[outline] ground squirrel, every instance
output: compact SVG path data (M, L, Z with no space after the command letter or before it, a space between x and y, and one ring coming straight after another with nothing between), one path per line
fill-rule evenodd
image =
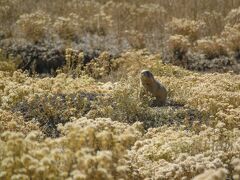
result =
M140 75L141 85L140 83L141 88L140 93L140 97L143 95L141 94L145 92L144 91L149 92L153 95L152 96L156 97L156 104L159 105L164 105L166 103L167 95L167 91L165 87L157 80L154 77L152 73L148 70L144 70L142 71L141 71Z

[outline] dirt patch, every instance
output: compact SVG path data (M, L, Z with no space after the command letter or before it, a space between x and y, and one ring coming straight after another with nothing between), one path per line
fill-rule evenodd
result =
M239 75L240 71L240 61L238 57L228 56L222 56L211 58L209 58L202 54L196 53L191 53L183 54L179 52L175 52L174 54L169 54L167 52L163 53L163 62L168 63L186 68L186 69L194 71L207 72L216 72L223 73L231 71Z
M92 102L97 98L98 94L88 93L84 93L80 92L72 94L67 95L65 94L61 94L47 95L47 94L39 96L35 96L32 100L25 100L16 104L12 109L13 112L18 112L23 116L25 121L33 121L39 123L40 127L46 136L55 137L59 137L59 132L57 129L57 125L61 123L61 124L65 124L66 122L70 121L71 117L75 117L78 118L83 116L90 111Z

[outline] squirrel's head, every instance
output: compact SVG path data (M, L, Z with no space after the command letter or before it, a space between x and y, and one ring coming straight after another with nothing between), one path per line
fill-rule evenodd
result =
M152 73L148 70L142 70L140 74L141 81L142 80L147 80L154 79L154 77Z
M145 77L152 78L153 76L153 74L148 70L142 70L140 74L141 74L141 77Z

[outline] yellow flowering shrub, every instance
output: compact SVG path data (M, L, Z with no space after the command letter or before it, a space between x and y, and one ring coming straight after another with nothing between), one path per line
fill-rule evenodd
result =
M37 41L45 37L46 37L47 33L48 26L50 25L51 21L51 20L50 16L46 13L42 11L37 11L37 12L29 14L24 14L20 16L18 21L16 23L19 29L20 34L27 39L31 40L32 41Z
M61 38L66 39L73 39L77 37L78 29L79 26L78 21L79 16L73 13L72 13L67 17L58 17L54 23L53 25L53 29Z
M208 113L213 116L216 121L220 120L224 122L230 128L236 127L240 117L236 114L239 114L240 91L239 86L240 82L239 79L239 75L234 75L227 73L225 74L205 74L201 75L197 74L193 74L185 77L180 80L179 78L171 78L163 80L167 84L170 89L172 89L172 93L177 95L173 98L176 98L181 101L185 101L188 106L194 107L201 111L201 112Z
M114 59L106 53L102 53L93 63L100 63L95 66L91 65L92 71L107 67L95 73L102 76L99 81L99 76L90 77L84 73L76 76L59 72L56 77L43 77L33 76L17 71L13 73L5 71L0 71L0 179L37 179L41 177L48 179L144 179L189 179L193 178L204 179L206 176L220 178L224 177L238 179L239 175L240 133L239 128L240 86L239 75L231 73L200 73L188 71L176 66L163 63L159 55L153 55L144 50L127 52ZM150 69L156 78L168 89L168 103L162 107L156 107L152 106L153 97L146 97L142 100L138 99L139 87L139 72L143 69ZM77 60L82 55L72 56L72 50L68 50L69 62ZM114 62L117 68L106 73L110 65L106 63L109 59Z
M202 126L200 132L198 133L192 131L184 130L184 127L177 128L175 127L165 127L167 126L156 129L152 129L147 132L143 138L143 140L137 141L133 147L131 152L132 160L141 170L142 176L155 177L162 179L182 179L180 178L188 179L192 178L207 169L216 169L222 167L231 168L231 157L239 157L239 135L240 131L238 129L222 131L221 126L214 128L210 128L206 126Z
M127 151L142 134L143 133L141 124L137 123L131 126L122 123L114 122L109 119L97 119L93 120L84 118L79 119L75 119L71 122L59 127L64 136L54 139L42 139L39 132L33 131L26 135L19 133L12 133L8 131L2 133L0 143L1 147L0 154L0 158L1 162L0 167L0 179L12 179L23 178L27 179L31 178L36 179L40 178L61 179L71 178L74 179L106 179L121 178L126 179L139 178L139 174L136 168L133 167L126 155Z
M223 56L227 56L228 53L227 50L226 46L221 39L214 38L212 39L202 39L197 41L197 43L196 50L201 53L205 55L208 59L212 59L216 57Z
M100 93L103 91L100 86L96 83L94 79L84 76L74 79L69 77L65 74L60 74L54 78L47 77L42 79L40 78L32 78L25 74L18 71L14 71L13 76L6 72L0 72L0 76L1 78L0 82L1 86L1 92L0 90L1 95L0 100L1 106L8 108L13 105L20 101L25 97L32 98L39 94L46 93L50 93L54 94L58 93L69 94L76 92L93 92Z
M185 19L181 19L173 18L173 19L167 26L167 30L171 35L180 34L178 35L188 36L192 42L196 40L203 34L203 30L205 26L205 23L201 21L196 21Z
M9 58L6 58L4 54L2 49L0 49L0 71L5 71L12 72L16 70L16 63L13 59Z
M223 180L227 178L228 171L227 170L223 168L220 168L216 170L210 169L212 170L207 170L207 171L195 177L193 180L209 180L214 179L219 180Z
M6 131L19 132L21 132L25 134L30 132L33 130L39 130L39 128L37 124L32 122L25 122L24 118L21 116L16 115L18 114L14 114L10 111L0 109L0 134Z

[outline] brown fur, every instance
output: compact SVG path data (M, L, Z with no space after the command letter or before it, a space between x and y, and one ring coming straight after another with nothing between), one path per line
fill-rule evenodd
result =
M142 70L140 74L141 86L141 90L140 94L144 90L152 94L152 96L156 97L156 103L159 105L164 105L166 103L167 95L167 91L165 87L157 80L156 80L151 72L147 70ZM141 94L140 95L141 97Z

